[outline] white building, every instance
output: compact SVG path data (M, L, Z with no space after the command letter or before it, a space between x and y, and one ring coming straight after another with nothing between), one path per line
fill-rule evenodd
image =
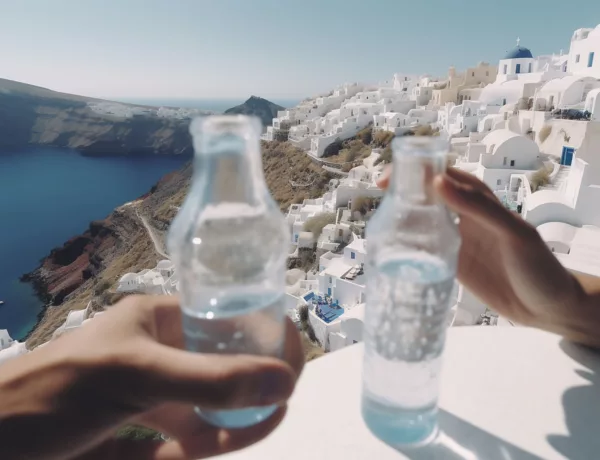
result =
M534 98L537 89L549 80L566 76L566 64L567 56L541 56L534 58L532 52L527 48L518 45L504 56L499 62L498 72L495 82L483 88L478 98L479 101L489 106L503 106L507 104L517 104L521 99L528 100Z
M29 351L26 346L26 344L17 341L13 341L10 346L0 350L0 365L5 362L9 360L17 357L24 354L28 353Z
M0 329L0 350L7 348L12 345L14 341L11 337L6 329Z
M593 225L600 226L600 209L597 205L600 201L600 159L597 153L600 146L600 121L562 120L549 120L548 125L551 129L551 133L542 146L543 152L555 158L557 165L553 173L552 187L531 194L529 186L523 178L513 178L512 190L519 190L519 198L522 204L522 217L536 227L549 222L559 222L579 227L583 225Z
M0 365L4 362L29 352L25 344L15 340L13 340L6 329L0 329Z
M600 80L600 25L598 25L595 29L587 28L578 29L573 33L568 58L568 70L575 75L589 76Z
M457 161L455 166L473 174L485 183L491 190L501 190L510 186L511 177L516 174L522 174L531 175L542 166L539 149L535 143L526 137L505 129L499 129L490 132L481 141L469 142L465 152ZM472 138L477 139L478 135Z
M176 276L173 264L170 260L161 260L154 269L145 269L138 273L128 273L122 276L118 283L117 292L138 292L150 295L172 294L177 291L178 278Z

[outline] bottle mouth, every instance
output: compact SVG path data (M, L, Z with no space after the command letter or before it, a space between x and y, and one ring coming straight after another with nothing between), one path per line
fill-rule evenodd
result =
M404 136L393 139L392 146L394 153L403 156L433 157L446 155L449 150L449 142L442 137L436 136Z
M258 117L243 115L212 115L210 116L198 117L193 119L190 125L190 134L194 137L206 135L212 135L217 136L229 134L241 137L248 140L259 136L262 131L262 123Z

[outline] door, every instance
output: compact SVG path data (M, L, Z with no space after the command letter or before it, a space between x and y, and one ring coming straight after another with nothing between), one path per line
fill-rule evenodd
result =
M574 148L570 147L563 147L561 159L561 165L570 166L572 162L572 158L574 153Z
M328 288L327 290L328 296L331 296L331 288Z

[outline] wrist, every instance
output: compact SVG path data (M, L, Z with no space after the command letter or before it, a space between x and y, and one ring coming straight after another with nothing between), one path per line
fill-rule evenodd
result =
M570 341L595 348L600 348L600 278L595 277L574 272L570 272L574 288L573 300L562 309L564 313L558 324L556 324L557 332Z

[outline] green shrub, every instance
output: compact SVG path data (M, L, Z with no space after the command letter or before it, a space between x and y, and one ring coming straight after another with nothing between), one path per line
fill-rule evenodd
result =
M373 198L364 196L359 196L352 200L351 209L353 213L357 211L364 215L370 210L371 210L374 204Z
M389 163L391 163L393 155L392 154L392 150L390 146L387 146L383 151L378 159L376 160L375 165L376 165L382 162Z
M356 136L358 140L359 140L365 145L369 145L372 141L373 137L373 133L372 126L369 126L358 132Z
M435 129L435 130L429 125L421 125L423 126L418 126L414 131L414 135L417 136L439 136L439 129Z
M307 220L304 225L303 229L308 232L312 232L315 241L318 239L324 227L329 224L334 224L336 220L336 213L321 213Z
M373 144L377 147L384 148L390 145L394 137L394 133L387 131L377 131L373 137Z
M550 135L552 131L552 126L550 125L544 125L541 129L539 133L539 139L542 143L546 141L546 140Z
M550 180L550 175L551 171L543 166L537 171L533 174L529 182L531 186L532 192L536 191L541 187L549 184Z

